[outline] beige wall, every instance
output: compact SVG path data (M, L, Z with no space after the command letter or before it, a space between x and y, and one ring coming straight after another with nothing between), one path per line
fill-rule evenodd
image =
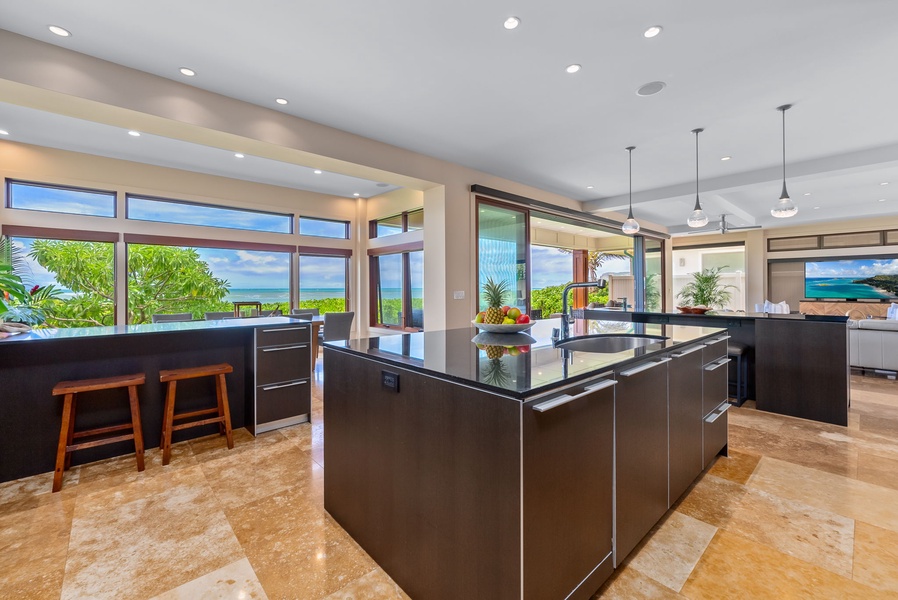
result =
M425 297L427 329L466 326L476 306L474 255L472 184L478 184L577 210L581 204L571 199L295 117L276 110L260 107L0 30L0 55L17 59L0 61L0 100L116 126L225 149L239 148L245 153L395 184L424 192L425 214ZM453 300L455 291L465 294L463 299Z

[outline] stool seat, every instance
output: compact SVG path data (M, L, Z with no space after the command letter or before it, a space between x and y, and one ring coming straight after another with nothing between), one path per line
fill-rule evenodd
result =
M137 386L145 383L145 373L134 374L79 380L70 380L57 383L52 390L52 396L64 395L60 434L58 443L52 491L57 492L61 489L63 472L70 468L73 451L134 439L138 471L144 471L144 449L137 391ZM128 388L131 422L120 424L75 431L75 418L78 405L77 397L79 393L90 392L116 388ZM90 437L97 438L74 444L74 439ZM130 431L123 435L96 437L122 431Z
M207 376L213 376L221 374L233 373L233 367L227 363L211 365L176 369L166 370L160 370L160 382L168 382Z
M748 346L746 344L738 342L728 342L727 347L727 352L728 356L736 356L743 355L748 350Z
M171 438L174 431L210 424L218 423L221 434L226 436L228 448L233 449L233 440L225 375L233 372L233 367L227 363L216 364L165 370L159 372L160 382L168 384L166 395L160 445L163 456L162 465L168 465L171 457ZM177 382L179 381L208 376L214 377L216 389L217 406L211 408L179 413L174 412L176 398ZM195 418L213 414L217 416L209 418ZM175 421L182 421L186 419L194 419L189 421L175 424Z
M141 385L145 383L145 373L137 373L135 374L92 379L66 381L58 382L52 391L52 395L56 396L71 393L76 393L132 386L133 385Z

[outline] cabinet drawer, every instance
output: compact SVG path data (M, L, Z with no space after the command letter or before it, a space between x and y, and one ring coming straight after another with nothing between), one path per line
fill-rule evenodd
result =
M728 441L728 431L727 429L729 404L725 401L709 414L705 418L703 422L703 451L704 467L708 466L723 447L727 445Z
M730 336L724 335L719 335L704 341L705 347L703 350L703 363L707 364L723 357L727 357L727 342Z
M260 348L256 349L256 385L259 386L273 383L297 380L309 377L311 372L311 350L309 341L291 345Z
M256 328L256 347L293 344L310 341L310 332L311 326L307 324L291 324L284 326L260 327Z
M708 364L704 365L702 373L702 415L706 416L723 402L727 402L728 398L728 367L729 359L725 358L721 358Z
M310 382L309 378L301 380L256 387L256 421L258 425L310 413L310 394L309 390Z

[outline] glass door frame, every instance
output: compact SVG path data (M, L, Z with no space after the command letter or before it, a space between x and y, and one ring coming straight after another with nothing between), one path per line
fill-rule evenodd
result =
M480 206L485 205L513 212L519 213L523 216L525 232L524 239L524 267L525 271L524 286L526 296L520 304L516 296L510 306L518 306L524 314L530 314L531 306L531 266L530 247L531 243L530 228L530 209L517 204L499 201L477 195L475 199L475 224L476 292L477 296L475 305L478 313L480 309L482 283L480 277L481 273L480 262Z

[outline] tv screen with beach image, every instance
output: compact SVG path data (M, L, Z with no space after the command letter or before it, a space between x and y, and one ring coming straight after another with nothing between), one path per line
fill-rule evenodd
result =
M893 300L898 299L898 257L806 262L805 267L805 297L809 299L874 299Z

